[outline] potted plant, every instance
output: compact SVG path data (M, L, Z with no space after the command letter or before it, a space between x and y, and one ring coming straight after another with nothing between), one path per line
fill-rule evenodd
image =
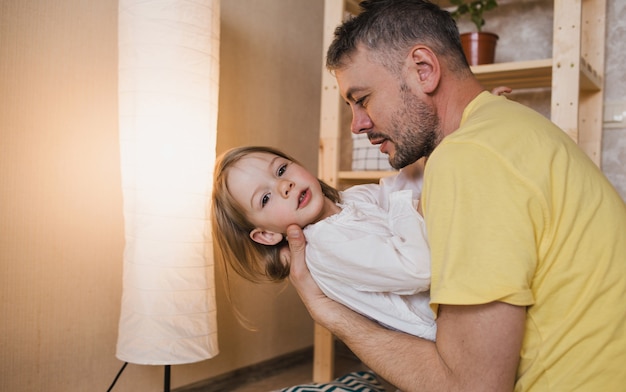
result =
M496 34L482 31L483 26L485 25L484 12L492 10L497 7L497 0L450 0L451 4L456 7L451 13L452 17L457 21L467 15L474 24L476 28L475 32L461 33L461 41L465 55L470 65L490 64L494 62L495 54L495 49L498 38Z

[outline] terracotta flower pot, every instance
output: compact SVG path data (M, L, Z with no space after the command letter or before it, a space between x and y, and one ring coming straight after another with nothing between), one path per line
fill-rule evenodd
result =
M490 64L494 62L496 44L499 37L496 34L487 32L473 32L469 33L464 33L460 35L461 41L466 58L470 65Z

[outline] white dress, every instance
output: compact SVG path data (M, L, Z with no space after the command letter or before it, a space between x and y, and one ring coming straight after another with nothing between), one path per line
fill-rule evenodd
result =
M434 341L436 333L436 325L429 305L430 271L430 256L423 219L415 208L422 183L408 182L401 171L397 176L383 179L380 184L357 185L342 192L341 212L315 224L307 226L304 231L307 242L306 261L313 278L328 297L388 327ZM414 189L397 190L409 187Z

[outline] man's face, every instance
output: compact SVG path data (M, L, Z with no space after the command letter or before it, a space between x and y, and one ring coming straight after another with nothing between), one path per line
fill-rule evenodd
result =
M411 85L411 80L393 73L382 65L368 58L366 50L361 47L351 56L348 65L336 71L336 75L341 94L352 110L353 119L351 125L351 131L356 134L366 133L371 143L380 146L380 151L389 155L389 161L392 167L398 169L414 162L424 156L430 155L439 140L439 121L435 109L417 95Z

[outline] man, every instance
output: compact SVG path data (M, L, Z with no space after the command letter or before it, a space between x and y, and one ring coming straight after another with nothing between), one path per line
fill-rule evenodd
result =
M342 96L353 110L352 133L364 133L388 156L393 167L400 168L426 156L422 201L432 258L431 307L437 317L437 339L435 343L385 329L325 297L312 280L304 262L304 238L298 226L289 228L291 279L313 318L343 340L367 365L403 391L623 391L626 380L626 206L604 176L563 131L534 111L485 91L472 74L463 55L455 23L446 12L422 0L376 0L360 3L364 13L341 24L328 51L327 66L336 75Z

